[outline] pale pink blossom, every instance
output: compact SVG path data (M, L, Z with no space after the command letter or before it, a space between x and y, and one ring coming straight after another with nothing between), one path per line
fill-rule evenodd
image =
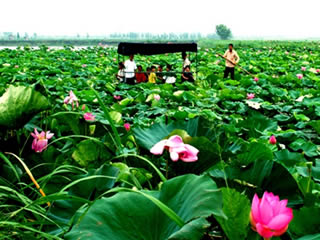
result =
M248 101L249 100L255 98L255 94L251 93L248 93L247 96Z
M157 143L151 148L150 152L155 155L159 155L163 154L164 149L166 149L169 151L170 157L172 161L178 161L179 159L185 162L193 162L198 160L197 156L199 152L199 150L192 146L188 144L184 144L181 137L177 135L173 135L169 139L163 140Z
M64 103L67 104L72 104L72 108L74 108L74 103L76 103L76 106L79 107L79 101L77 97L75 95L72 90L69 92L69 96L68 96L64 99Z
M40 133L38 132L36 128L35 127L34 131L35 132L30 134L34 137L34 139L32 143L32 149L37 152L41 152L46 149L48 144L48 140L52 138L55 135L52 133L50 133L50 131L45 132L43 131Z
M301 67L302 72L303 71L306 71L307 68L305 67Z
M121 100L121 96L120 96L115 95L113 96L115 100Z
M258 82L259 80L258 76L257 78L256 76L254 79L255 82Z
M302 79L303 78L303 74L298 74L296 75L298 79Z
M159 97L161 96L157 94L155 95L154 96L154 100L159 101L161 97Z

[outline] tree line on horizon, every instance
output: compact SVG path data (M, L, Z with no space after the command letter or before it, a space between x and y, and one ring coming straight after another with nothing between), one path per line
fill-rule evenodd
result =
M221 39L225 40L226 39L230 39L232 36L231 30L225 25L221 24L215 26L215 32L208 34L203 34L199 32L197 33L187 33L189 32L181 33L156 33L144 32L140 33L136 32L122 33L113 33L103 36L91 36L87 33L88 34L81 36L79 33L75 36L67 36L67 38L77 39L107 39L116 40L120 39L137 40L181 40L196 41L202 39L214 39L216 40ZM40 36L36 33L31 34L25 33L24 34L17 32L18 33L12 32L0 32L0 40L15 40L15 41L19 40L23 41L24 40L30 40L53 39L60 38L62 37L44 36ZM64 35L63 38L66 38Z

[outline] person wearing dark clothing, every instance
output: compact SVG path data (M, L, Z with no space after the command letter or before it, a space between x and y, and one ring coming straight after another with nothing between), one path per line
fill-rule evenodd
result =
M160 64L158 67L158 70L156 74L158 80L161 80L159 81L164 82L163 76L164 78L163 72L163 68Z
M194 82L194 79L192 73L190 71L190 66L186 66L184 69L182 76L182 81Z

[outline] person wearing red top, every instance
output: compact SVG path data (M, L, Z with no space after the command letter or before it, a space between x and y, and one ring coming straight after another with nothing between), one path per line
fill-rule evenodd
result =
M137 83L139 83L146 82L147 80L146 74L144 73L143 72L142 66L140 65L137 67L138 71L136 73L136 79Z

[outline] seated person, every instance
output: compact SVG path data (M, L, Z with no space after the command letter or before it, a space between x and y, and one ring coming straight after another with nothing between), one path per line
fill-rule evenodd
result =
M186 66L184 69L182 76L182 81L194 82L194 79L192 73L190 71L190 66Z
M147 67L146 72L146 76L148 80L149 78L149 76L151 72L151 68L149 67Z
M172 65L168 64L167 65L166 70L166 74L165 72L163 79L164 77L165 83L169 83L172 84L176 82L176 77L175 73L170 72L172 71Z
M138 71L137 73L136 71L136 79L137 83L147 82L145 81L147 81L147 77L146 76L144 72L143 74L143 69L141 65L140 65L137 67Z
M149 83L156 83L157 77L155 71L156 73L156 68L157 67L153 66L152 65L151 70L148 80Z
M163 68L160 64L158 67L158 71L156 75L158 79L162 82L164 81L163 76Z
M124 75L125 77L124 72L125 67L123 63L124 62L119 62L118 66L119 70L117 74L116 73L116 77L120 82L124 82Z

